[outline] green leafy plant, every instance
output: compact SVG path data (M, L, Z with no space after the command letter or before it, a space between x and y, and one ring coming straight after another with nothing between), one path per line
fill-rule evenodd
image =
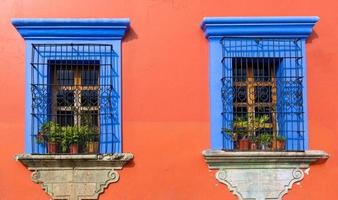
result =
M87 129L85 136L86 134L86 139L88 142L92 142L97 141L99 133L98 127L88 127L88 131Z
M56 143L60 141L61 137L61 126L56 123L52 121L49 121L42 125L38 133L37 142L41 144L42 143L47 142Z
M263 145L269 145L271 142L272 138L270 134L268 133L263 133L261 134L260 135L260 143Z
M85 146L85 143L89 141L96 141L99 133L98 127L93 127L87 124L83 125L65 126L61 126L53 121L49 121L42 125L38 133L37 139L38 143L54 143L58 144L62 153L66 153L69 149L70 145L74 144L78 144L80 146Z
M279 135L277 137L276 135L276 140L279 141L283 142L287 139L283 136Z
M252 143L257 143L259 138L256 136L254 135L249 138Z
M253 140L258 140L253 136L255 136L255 132L265 127L265 125L269 120L269 116L267 115L263 115L259 117L253 117L253 114L249 114L248 119L241 118L237 117L234 120L233 125L233 129L229 129L227 128L223 129L223 132L228 135L235 141L239 138L248 138L248 137Z

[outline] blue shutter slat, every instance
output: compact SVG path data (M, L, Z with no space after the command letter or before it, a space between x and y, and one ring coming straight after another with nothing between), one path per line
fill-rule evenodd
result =
M33 106L32 104L33 110L33 116L31 116L37 120L32 120L32 133L31 133L33 149L32 151L33 153L42 154L47 153L46 143L38 143L38 134L40 129L42 125L48 121L48 117L50 112L50 89L47 85L49 78L47 66L43 65L44 66L35 66L35 71L32 75L36 81L36 83L33 83L32 86Z
M233 131L233 95L232 74L232 61L231 56L233 56L233 54L225 49L225 44L229 45L229 41L223 41L222 50L223 54L223 58L226 57L226 59L223 59L222 64L222 80L221 78L222 86L222 92L221 90L223 108L222 117L222 125L223 131L222 129L223 139L223 146L224 150L233 150L234 148L234 142L227 132L229 130Z
M113 153L120 152L120 145L121 141L119 137L120 133L120 124L119 117L120 113L119 109L120 97L119 93L117 92L118 88L119 78L118 74L115 69L115 61L116 55L111 48L111 52L109 54L105 54L106 58L101 60L105 62L105 66L109 65L109 67L100 67L100 122L100 144L99 153ZM102 87L102 85L107 85L108 83L109 87Z

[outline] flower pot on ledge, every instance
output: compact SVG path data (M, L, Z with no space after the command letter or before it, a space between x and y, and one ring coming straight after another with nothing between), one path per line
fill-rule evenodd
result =
M72 154L78 154L78 144L71 144L69 148L69 153Z
M253 142L250 142L250 150L257 150L257 143Z
M92 154L96 154L98 151L98 142L96 142L90 141L92 142L87 142L87 153Z
M239 142L239 150L249 150L250 144L248 139L240 139Z
M48 142L47 145L47 150L49 154L55 154L56 153L57 145L55 142Z
M276 150L281 151L285 149L285 141L275 140L272 141L272 146L273 150Z

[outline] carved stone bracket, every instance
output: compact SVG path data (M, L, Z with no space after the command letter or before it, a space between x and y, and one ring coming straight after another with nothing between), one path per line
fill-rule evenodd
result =
M322 151L289 152L230 152L215 150L204 150L203 154L210 169L219 169L216 173L216 179L220 182L228 186L229 190L235 194L240 200L281 200L283 196L287 193L294 183L302 180L304 176L303 170L309 167L310 163L326 160L328 158L328 154Z
M41 155L21 154L16 156L16 159L26 166L29 170L33 171L32 176L32 181L38 184L54 199L80 200L85 199L97 199L98 197L110 183L117 182L119 179L119 175L116 170L122 169L123 165L124 165L133 158L133 154L128 153L123 154L101 155Z

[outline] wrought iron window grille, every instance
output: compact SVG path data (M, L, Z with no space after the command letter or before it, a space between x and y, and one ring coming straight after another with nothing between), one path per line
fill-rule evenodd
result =
M80 153L91 154L98 153L100 148L105 148L106 153L108 147L112 153L114 141L114 131L118 131L119 127L119 113L118 109L119 99L119 78L116 67L116 55L111 44L32 44L31 77L32 105L32 120L31 128L32 152L37 154L44 153L56 154L61 153L82 154Z
M300 39L293 39L287 38L283 39L259 38L224 38L221 40L222 48L222 87L221 96L223 104L222 121L223 145L224 150L264 150L281 151L288 150L304 151L304 121L303 98L303 89L304 73L303 69L302 44Z

